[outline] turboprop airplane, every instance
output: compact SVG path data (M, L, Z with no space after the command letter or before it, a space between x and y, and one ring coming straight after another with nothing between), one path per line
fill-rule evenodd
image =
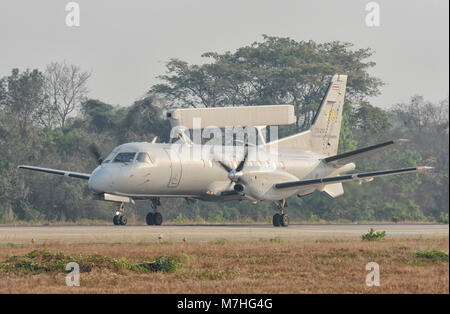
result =
M161 225L163 220L162 215L157 210L161 198L184 198L188 200L217 201L250 201L254 203L265 201L276 202L278 210L273 217L273 225L287 227L290 221L285 211L287 198L294 195L301 197L317 190L324 192L334 198L344 194L342 182L354 181L361 183L372 181L376 177L387 176L431 169L431 167L413 167L360 173L344 174L355 169L355 160L399 143L406 140L393 140L337 155L347 78L347 75L334 75L309 130L280 139L267 142L260 136L260 144L251 145L246 135L239 148L230 154L217 153L227 151L228 146L220 144L208 146L194 143L182 133L178 135L180 143L158 143L154 140L150 143L129 143L118 146L104 159L94 150L99 165L91 174L22 165L18 168L88 180L88 186L99 199L119 203L119 207L114 216L113 221L115 225L125 225L127 220L124 210L124 203L134 203L135 200L150 199L153 209L146 217L147 225ZM188 124L187 129L195 128L191 118L199 117L205 119L213 125L221 127L231 123L235 125L250 125L260 131L267 125L291 124L296 121L293 106L277 106L234 107L170 110L166 115L177 124ZM197 154L198 158L191 157Z

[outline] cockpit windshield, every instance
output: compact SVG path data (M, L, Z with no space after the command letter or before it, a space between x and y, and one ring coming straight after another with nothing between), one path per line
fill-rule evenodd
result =
M133 161L136 154L137 153L131 152L123 152L125 153L120 153L114 158L113 162L116 163L122 163L131 162Z

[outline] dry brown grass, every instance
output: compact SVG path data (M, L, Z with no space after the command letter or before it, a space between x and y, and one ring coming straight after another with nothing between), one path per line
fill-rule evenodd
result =
M81 273L81 287L65 287L65 273L48 273L32 275L0 273L0 293L7 293L449 293L449 269L448 260L438 261L423 260L413 257L413 251L432 248L449 252L449 236L437 236L426 238L419 236L409 237L393 237L381 242L365 242L358 240L325 239L297 242L272 240L245 242L236 242L216 241L208 243L172 243L132 245L57 245L45 246L53 252L60 251L70 255L87 254L100 254L112 257L125 257L134 262L162 255L185 254L189 256L182 268L173 273L158 273L144 274L132 272L120 273L95 269L88 273ZM369 287L365 285L366 272L365 267L368 262L377 262L380 266L381 287ZM28 253L33 247L0 248L0 263L8 256Z

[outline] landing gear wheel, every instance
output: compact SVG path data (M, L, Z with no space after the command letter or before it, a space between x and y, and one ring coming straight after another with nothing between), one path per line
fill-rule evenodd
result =
M278 213L276 213L273 217L273 224L275 227L279 227L281 222L281 215Z
M161 225L163 220L163 219L162 215L158 212L157 212L155 213L154 214L154 224L157 225Z
M125 215L124 214L124 210L125 206L124 203L120 203L120 204L117 210L115 210L115 213L113 217L113 221L114 225L126 225L127 223L127 219Z
M119 224L124 226L125 225L127 224L127 217L123 215L120 215L119 218Z
M146 221L147 225L152 225L156 224L154 222L154 213L150 212L149 212L146 217Z
M280 217L280 225L283 227L287 227L289 224L289 219L287 214L281 214Z

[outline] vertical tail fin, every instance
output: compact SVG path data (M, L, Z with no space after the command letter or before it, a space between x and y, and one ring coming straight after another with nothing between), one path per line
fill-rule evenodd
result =
M327 156L337 155L342 116L347 80L347 75L337 75L336 73L333 77L319 108L313 120L312 126L309 130L280 139L280 140L269 143L267 145L277 145L279 149L284 149L304 151L308 151Z
M337 154L342 117L346 86L347 79L347 75L334 75L330 85L313 121L311 129L311 150L324 155L329 156Z

